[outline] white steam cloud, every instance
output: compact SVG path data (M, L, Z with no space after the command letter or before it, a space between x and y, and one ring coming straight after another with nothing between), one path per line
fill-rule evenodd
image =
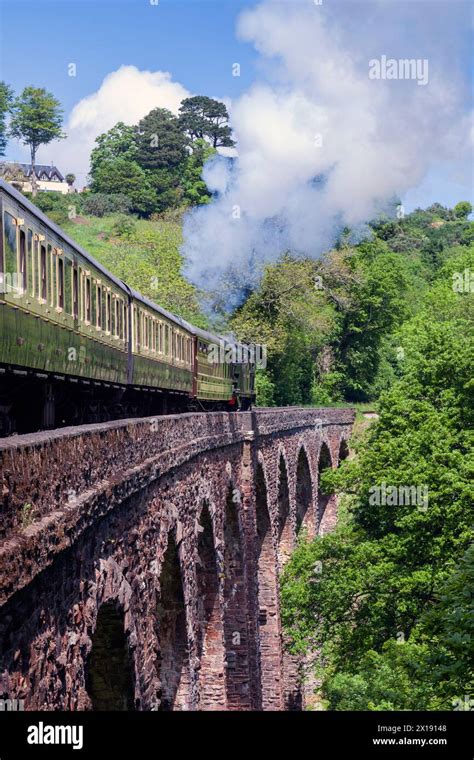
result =
M243 286L254 281L263 263L274 260L284 251L316 256L329 247L343 225L354 227L365 223L421 182L432 165L463 159L468 141L468 119L462 108L462 85L456 82L443 46L451 46L458 31L438 20L444 35L434 36L432 3L419 3L417 13L400 2L389 8L385 3L320 6L309 2L265 2L240 16L238 31L242 40L253 43L260 56L262 80L231 105L231 119L238 143L238 159L216 157L205 167L204 180L216 195L211 204L187 214L183 251L188 261L187 275L201 287L217 287L223 273L231 267L239 276ZM374 80L369 78L369 60L386 54L388 58L429 58L429 82L421 87L416 81Z

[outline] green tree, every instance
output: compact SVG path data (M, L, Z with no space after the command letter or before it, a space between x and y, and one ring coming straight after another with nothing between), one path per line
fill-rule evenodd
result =
M48 144L55 139L62 139L66 136L62 131L63 112L59 102L54 96L43 88L35 88L31 86L25 88L20 96L14 99L11 108L11 118L9 130L9 135L18 139L30 147L32 173L31 177L33 198L37 193L37 186L35 170L37 151L40 145Z
M472 266L474 250L459 249L445 261L417 313L398 329L397 337L401 352L400 376L378 402L380 417L358 445L358 457L323 475L320 484L325 491L343 493L341 520L335 532L311 542L301 541L286 570L282 586L283 623L297 651L321 650L322 693L331 709L447 709L473 685L468 641L471 631L472 555L466 556L471 537L471 483L473 463L472 438L468 432L472 424L473 294L452 292L451 274ZM397 488L418 487L423 498L408 500L398 497L394 502L380 497L383 485ZM315 562L321 562L322 572L314 579Z
M65 179L68 185L69 185L71 188L74 183L76 179L76 177L73 173L69 173L65 175Z
M472 213L473 209L472 204L466 201L461 201L455 205L454 210L455 217L461 219L466 219Z
M364 401L370 399L372 392L372 384L378 372L380 361L380 351L383 339L395 327L399 325L408 314L406 295L408 284L408 274L406 264L401 257L390 251L386 243L377 240L361 244L354 250L349 250L346 260L354 276L346 285L346 302L338 309L342 316L341 332L336 348L338 368L343 377L342 390L344 397L351 401Z
M162 108L156 108L143 118L136 127L137 161L143 169L164 169L173 170L185 160L187 154L186 150L187 138L178 120L169 110Z
M216 150L209 145L204 139L198 139L193 143L191 152L185 161L181 179L181 183L183 191L184 200L191 205L207 204L210 200L211 196L202 177L203 168L206 161L216 154Z
M95 178L95 174L99 167L111 162L118 158L135 161L137 152L135 128L132 126L127 126L122 122L118 122L115 126L106 132L98 136L95 141L96 147L92 149L90 160L90 175L93 183Z
M296 259L287 254L277 264L269 265L264 270L261 284L235 312L231 320L231 326L240 339L246 342L263 344L267 346L268 360L267 377L272 385L274 402L279 405L310 403L315 367L319 353L324 345L337 332L337 317L333 305L328 302L324 292L315 286L318 268L316 262L309 259Z
M222 147L232 147L236 144L232 138L232 132L228 123L229 117L225 104L221 102L206 96L193 96L182 101L180 109L180 124L192 141L203 139L207 139L213 148Z
M98 193L116 195L125 195L130 199L132 211L144 216L148 215L157 209L157 196L146 171L135 162L125 157L119 157L112 160L103 161L96 166L91 187L93 194Z
M13 91L3 80L0 84L0 156L4 156L7 142L6 116L10 110L13 99Z

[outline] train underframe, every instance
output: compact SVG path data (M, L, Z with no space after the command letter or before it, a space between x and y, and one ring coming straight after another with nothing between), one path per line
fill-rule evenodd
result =
M131 387L58 375L27 371L8 367L0 367L0 437L70 426L146 416L172 414L193 411L236 411L251 408L247 399L236 399L232 401L204 401L194 398L190 398L188 394L155 389Z

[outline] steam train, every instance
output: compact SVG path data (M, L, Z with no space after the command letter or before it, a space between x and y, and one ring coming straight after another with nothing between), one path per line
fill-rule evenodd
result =
M0 179L0 215L2 227L0 239L0 435L128 417L196 410L247 410L254 400L255 362L245 346L197 328L149 300L112 275L12 186Z

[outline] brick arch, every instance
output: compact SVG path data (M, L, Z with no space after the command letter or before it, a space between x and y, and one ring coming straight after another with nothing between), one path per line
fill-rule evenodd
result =
M198 690L199 696L199 709L204 710L222 709L225 704L224 659L224 635L220 597L219 572L213 523L208 502L204 501L199 518L196 553L197 623L197 653L199 660Z
M130 604L132 597L132 589L120 566L113 558L100 559L96 569L95 583L91 588L91 593L85 599L83 604L73 606L71 612L73 621L76 616L82 616L87 623L85 631L87 640L82 661L83 684L78 689L78 709L108 709L115 710L124 709L117 706L103 707L97 706L101 699L96 690L98 684L91 681L91 665L98 680L104 680L106 675L101 668L102 650L104 646L114 648L113 640L107 643L107 628L111 628L111 638L118 637L122 643L116 642L116 667L124 669L123 692L129 705L126 709L138 708L141 702L139 691L140 687L136 658L136 623L130 611ZM118 698L119 685L118 681L113 684L113 675L109 686L116 691ZM118 650L123 646L122 659Z
M179 711L191 709L192 698L191 693L191 675L186 611L180 553L177 541L176 527L168 531L166 548L161 566L159 585L159 592L156 608L157 635L159 644L158 671L160 683L160 711Z
M294 544L294 537L291 516L289 476L289 468L285 452L283 447L279 447L277 458L277 497L278 519L278 558L281 569L289 557Z
M264 466L263 458L259 455L257 465L255 479L256 541L258 616L258 635L261 691L262 706L264 710L278 710L281 706L281 647L279 621L276 554L274 547L268 499L268 489Z
M226 666L225 671L225 684L226 704L228 710L251 710L248 616L248 602L244 542L244 533L242 521L240 490L235 488L233 482L229 480L224 512L224 556L223 565L224 587L223 591L224 601L224 633Z
M349 457L349 446L347 440L342 436L339 444L338 453L337 466L339 467L343 461Z
M298 534L302 528L306 528L310 537L314 534L315 524L313 490L313 484L311 475L310 460L305 443L301 443L299 447L296 462L296 476L295 490L296 512L296 533Z
M335 519L336 500L334 494L324 494L320 486L320 480L321 472L325 469L333 466L330 446L323 440L318 455L318 481L317 504L317 516L318 534L323 535L330 530Z
M95 628L92 638L92 645L85 666L85 686L92 710L123 711L132 711L135 705L134 696L135 689L133 661L125 629L125 615L124 608L117 599L110 599L102 604L98 611Z
M229 558L234 552L234 567L228 578L220 577L219 594L224 620L226 661L225 676L227 709L262 709L271 709L294 706L286 676L283 702L281 638L279 644L267 634L280 629L278 601L274 604L276 623L264 608L270 627L258 620L258 579L262 590L268 582L262 557L269 543L274 560L273 578L278 578L278 447L284 447L290 491L291 523L295 524L295 478L297 452L304 441L316 492L317 454L322 436L331 446L332 459L335 464L342 435L348 439L354 414L350 409L279 409L255 410L251 415L195 414L105 423L82 430L32 434L23 440L0 443L4 484L4 519L0 527L2 555L0 566L0 697L26 698L26 709L75 710L91 707L85 690L84 667L101 605L116 598L124 610L123 625L134 661L136 710L165 709L196 709L199 705L199 617L195 562L201 502L207 497L213 522L217 565L221 571L229 567ZM267 503L257 522L255 511L255 480L259 450L263 454L258 503ZM25 492L35 493L32 516L34 530L22 525ZM226 518L226 493L232 478L241 497ZM234 586L244 602L230 605ZM173 604L167 606L168 592L176 586ZM259 667L259 651L263 652L263 679ZM184 608L185 625L178 624ZM181 630L184 649L179 648Z

